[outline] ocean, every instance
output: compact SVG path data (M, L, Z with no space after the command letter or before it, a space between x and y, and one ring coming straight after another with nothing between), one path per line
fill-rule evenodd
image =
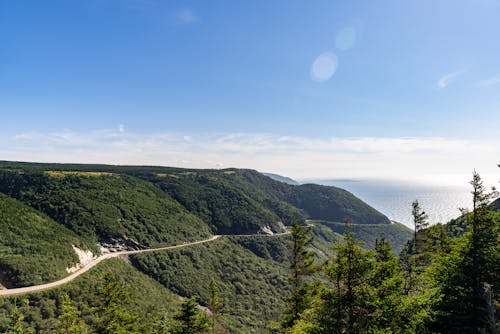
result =
M417 198L422 208L429 215L429 224L445 223L454 218L458 217L460 214L459 208L466 208L470 209L472 205L472 199L469 185L458 186L431 184L427 184L418 182L387 180L383 180L355 179L351 180L344 179L320 180L308 181L320 184L335 186L347 190L387 216L391 220L399 222L412 228L411 203Z

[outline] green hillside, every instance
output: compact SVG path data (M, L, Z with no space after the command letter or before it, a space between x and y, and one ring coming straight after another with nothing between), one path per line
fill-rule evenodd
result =
M71 165L59 164L44 164L0 162L0 168L5 172L14 172L31 174L49 171L97 173L113 173L103 178L127 175L142 179L157 186L191 212L208 224L214 233L227 234L256 233L262 226L268 226L275 231L281 231L281 223L287 225L293 220L315 219L339 222L349 219L355 224L390 224L389 219L347 191L335 187L318 185L291 185L280 182L255 171L242 169L208 170L201 170L146 166ZM3 188L2 192L11 193Z
M65 269L77 260L71 245L97 252L98 242L122 243L134 248L154 247L208 238L212 233L229 235L209 243L168 251L138 254L130 257L133 267L119 261L106 262L70 284L57 289L30 296L31 304L27 321L41 332L57 323L61 294L66 291L78 306L86 323L98 329L100 320L91 314L99 305L99 287L106 270L116 273L137 299L129 307L141 320L143 310L157 309L151 312L154 321L158 320L164 309L171 310L178 306L178 300L172 293L184 297L199 296L201 305L208 305L208 282L213 278L218 284L224 304L224 327L232 333L263 333L271 320L277 320L288 294L287 279L290 236L252 236L266 226L279 233L292 221L315 222L310 234L315 238L311 247L319 264L334 255L333 244L343 240L343 220L352 220L355 235L371 249L376 238L385 237L398 251L411 236L411 231L402 225L390 223L386 217L348 192L338 188L316 185L293 185L282 183L255 171L242 169L196 170L164 167L46 164L0 162L0 190L3 218L0 261L3 280L9 285L28 285L55 280L65 275ZM139 333L153 330L142 328ZM149 287L142 292L140 285ZM151 278L162 284L151 283Z
M0 332L5 333L10 321L9 317L14 304L20 305L22 299L26 298L29 302L29 308L22 308L27 326L36 330L36 333L59 333L61 309L61 296L67 293L80 313L83 320L93 329L92 333L96 333L104 317L100 309L105 306L105 297L102 293L105 277L109 276L115 279L125 290L128 300L121 300L128 313L136 318L134 328L137 333L154 333L153 329L164 315L168 314L171 316L179 307L181 300L162 285L146 275L140 272L124 261L117 259L112 259L104 262L68 284L55 289L19 297L0 297Z
M14 199L0 193L0 284L9 287L17 287L38 284L55 280L67 275L66 268L74 266L78 262L78 258L72 247L74 245L83 249L97 251L92 243L79 237L74 233L41 213Z
M0 191L17 199L40 211L81 236L98 241L112 241L127 242L137 247L148 247L204 238L210 234L208 227L158 188L147 182L130 176L105 172L72 172L48 170L0 170Z
M325 186L313 184L307 184L295 187L294 191L291 191L287 197L287 201L293 205L304 210L311 219L341 222L348 219L354 224L391 224L388 218L347 191L342 189L331 186Z
M278 237L232 237L220 239L215 242L167 252L137 254L132 257L133 264L147 274L160 282L177 294L187 297L195 295L200 297L201 303L206 305L208 298L208 283L212 277L218 283L221 296L225 305L224 312L224 323L231 333L264 333L270 321L277 318L287 295L287 270L283 260L287 257L286 242Z
M384 224L352 224L351 226L354 237L363 242L365 248L373 250L375 246L375 239L385 238L392 246L392 249L395 254L399 254L408 240L410 240L413 236L413 231L404 225L397 223L393 223L388 225ZM314 224L327 227L331 230L339 234L345 234L345 224L332 222L318 221L314 221Z

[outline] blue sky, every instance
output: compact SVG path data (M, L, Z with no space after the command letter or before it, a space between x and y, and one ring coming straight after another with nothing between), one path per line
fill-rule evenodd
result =
M45 1L0 1L0 159L176 165L186 167L246 167L287 174L295 177L398 176L440 177L443 173L462 175L475 168L494 174L500 153L500 0L426 1L185 1L133 0Z

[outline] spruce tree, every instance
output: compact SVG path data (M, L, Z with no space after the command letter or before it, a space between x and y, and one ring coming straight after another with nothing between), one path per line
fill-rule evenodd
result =
M292 327L296 321L300 318L300 314L307 308L307 288L306 277L314 271L314 253L308 249L314 239L310 235L311 226L307 226L292 221L291 233L292 241L292 252L290 258L290 273L288 279L290 286L291 293L287 303L287 307L281 321L281 328L286 330Z
M108 334L121 334L138 333L137 326L137 316L131 309L131 301L130 294L123 282L121 282L113 273L108 273L104 278L104 280L100 290L102 298L102 303L99 309L100 319L99 333Z
M195 298L188 298L181 304L181 308L174 318L178 323L174 326L173 334L193 334L206 333L209 328L209 321L205 313L201 313L197 308L198 304Z
M72 302L68 294L63 294L61 297L61 312L58 318L59 322L58 330L57 332L61 334L80 334L89 333L89 327L85 323L80 317L80 313L77 308L72 305Z
M326 266L325 271L333 286L329 293L324 293L320 296L323 300L321 309L317 320L320 333L361 333L367 331L371 317L372 312L373 298L372 291L369 285L369 279L373 264L370 252L362 249L360 243L356 241L351 230L351 226L346 222L346 233L344 237L344 243L340 243L334 246L337 254L330 263Z
M429 226L428 220L428 216L425 211L423 211L417 199L412 204L412 214L414 229L413 252L415 254L417 254L421 251L420 246L419 237L419 233Z
M488 333L495 333L495 324L494 313L492 310L494 304L492 300L493 292L493 287L500 283L498 277L499 266L498 257L499 225L493 216L489 206L492 199L499 194L494 189L490 192L487 191L478 173L474 170L472 181L469 183L472 185L473 207L471 222L471 229L472 229L470 250L468 255L469 259L468 264L469 273L472 277L472 297L473 312L477 327Z
M219 323L221 318L221 314L222 304L220 300L219 293L219 289L217 284L213 278L212 278L209 285L209 295L208 308L211 313L211 334L215 334L219 326Z
M464 237L454 240L450 251L438 257L434 266L434 278L437 282L443 297L437 308L438 316L433 326L434 330L443 333L495 333L494 296L493 289L500 285L498 268L499 258L499 222L489 209L489 204L492 198L497 195L495 191L491 192L487 191L478 173L474 171L472 181L472 193L473 212L466 214L469 230Z

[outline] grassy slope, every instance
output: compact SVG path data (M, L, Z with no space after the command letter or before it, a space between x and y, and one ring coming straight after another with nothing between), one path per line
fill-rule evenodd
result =
M9 287L19 287L52 281L67 275L66 268L74 265L79 260L71 246L74 245L84 249L89 249L96 247L90 242L85 240L41 213L14 199L0 193L0 271L4 279L3 284Z
M133 301L130 310L139 315L138 323L150 324L156 321L167 311L171 314L179 307L180 299L155 280L140 272L124 261L117 259L112 259L104 262L70 283L59 288L25 296L30 300L30 309L26 315L31 327L36 329L38 333L52 333L60 310L60 298L62 294L67 293L78 307L84 320L95 327L98 319L93 308L101 305L100 287L105 274L110 273L116 274L124 283ZM0 332L4 332L8 322L8 315L14 303L23 297L14 297L8 298L0 297Z
M20 172L0 170L0 191L9 195L37 209L82 236L91 237L94 241L122 240L131 239L143 246L155 246L175 243L179 241L201 239L209 235L210 231L206 225L159 189L148 182L127 175L98 175L85 173L76 175L25 171Z

